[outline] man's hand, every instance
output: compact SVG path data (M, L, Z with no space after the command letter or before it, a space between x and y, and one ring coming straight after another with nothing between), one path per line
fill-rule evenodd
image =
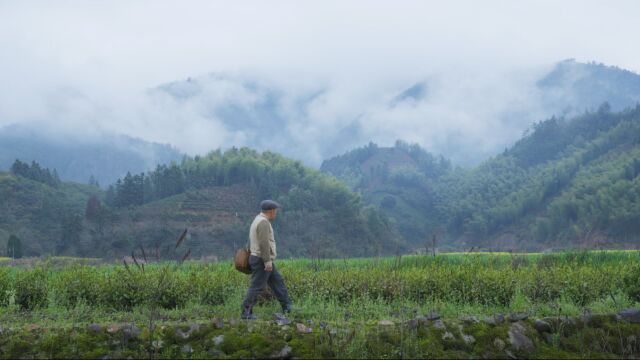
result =
M270 272L273 270L273 265L272 261L270 261L265 263L265 271Z

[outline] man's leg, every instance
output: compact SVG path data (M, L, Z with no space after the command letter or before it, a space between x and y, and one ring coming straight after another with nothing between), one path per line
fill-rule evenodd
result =
M261 258L252 255L249 259L250 267L252 271L251 278L251 282L242 305L242 311L243 317L251 313L253 305L255 304L257 297L267 284L270 274L264 270L264 264Z
M268 279L268 284L272 290L274 294L280 303L282 307L284 312L286 312L290 309L291 303L289 298L287 289L283 279L281 275L277 269L274 262L272 272Z

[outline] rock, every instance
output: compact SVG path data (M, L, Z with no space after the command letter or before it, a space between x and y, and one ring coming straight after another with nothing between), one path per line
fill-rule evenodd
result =
M556 316L554 317L545 317L541 319L543 321L549 324L552 331L549 332L553 333L558 331L564 336L570 336L576 333L578 325L582 325L579 320L569 317L560 317Z
M291 357L292 353L292 347L288 345L284 345L286 346L283 348L277 353L272 356L272 358L283 359L287 359Z
M632 323L640 323L640 308L628 308L630 309L625 309L618 312L618 316L623 320Z
M421 325L426 325L430 322L429 321L426 316L418 316L414 319Z
M544 333L543 335L544 339L547 344L553 344L554 340L553 335L549 333Z
M477 317L476 316L472 316L464 315L459 317L459 320L463 322L470 323L478 323L479 321Z
M543 320L537 319L534 323L534 327L538 332L543 333L551 333L552 329L551 325L547 322Z
M216 317L212 319L213 324L216 329L222 329L224 326L224 321L223 319L219 317Z
M117 333L120 329L121 328L120 325L113 324L115 325L110 325L107 329L107 331L109 334L113 334Z
M487 316L483 318L483 321L487 324L491 326L495 326L497 324L494 317L492 316Z
M192 334L197 332L201 329L199 324L192 324L188 330L184 331L183 330L179 328L175 329L175 336L181 339L185 340L189 338Z
M447 331L443 334L442 339L444 341L453 340L454 338L453 334L451 332Z
M221 357L225 355L225 353L218 349L211 349L206 353L212 357Z
M519 322L514 322L510 327L508 332L509 340L513 348L517 351L531 351L534 349L534 345L532 341L525 334L526 330L524 326Z
M509 321L513 323L516 322L520 321L525 320L529 317L529 315L525 313L511 313L508 318Z
M496 325L504 322L505 320L504 315L500 314L495 314L497 315L489 316L485 317L483 320L485 323L491 326L495 326Z
M159 350L163 347L164 343L163 340L157 339L159 340L156 340L152 341L152 345L155 350Z
M509 359L518 359L517 356L514 355L511 351L507 350L506 349L505 353Z
M193 351L193 349L191 345L190 344L186 344L181 348L181 352L184 353L192 353Z
M418 325L418 321L415 319L409 319L411 320L407 320L405 323L406 326L411 329L417 329Z
M442 320L439 319L433 322L433 324L434 328L438 330L446 330L446 326Z
M442 318L441 317L437 312L432 311L425 316L427 320L432 321L438 320Z
M475 343L476 340L475 339L472 335L462 334L461 332L461 336L465 344L469 345Z
M213 338L212 341L214 345L215 346L217 347L221 345L224 340L224 333Z
M103 328L101 325L97 324L93 323L95 324L90 324L88 327L88 331L93 333L97 333L102 332Z
M123 327L122 330L125 341L129 341L128 340L137 338L141 333L141 329L139 328L134 324L128 324Z
M378 323L378 325L383 326L393 326L396 324L392 321L388 320L380 320Z
M190 334L187 333L178 328L179 329L175 329L174 333L175 337L179 338L180 339L185 340L189 338Z
M274 320L275 320L277 325L282 326L291 324L291 320L290 320L284 315L280 313L275 313L274 316Z
M286 325L284 326L282 326L281 329L283 331L288 331L290 328L290 326Z
M504 341L499 338L495 338L493 342L494 347L499 351L505 350L504 349L506 345Z
M458 325L459 332L461 336L461 337L465 343L465 344L469 345L475 343L475 339L472 335L468 335L463 332L463 327L462 325Z
M320 323L319 324L321 329L325 329L327 325L328 324L324 321L320 321Z
M297 323L296 326L297 331L302 334L312 333L312 328L308 327L305 325L301 323Z

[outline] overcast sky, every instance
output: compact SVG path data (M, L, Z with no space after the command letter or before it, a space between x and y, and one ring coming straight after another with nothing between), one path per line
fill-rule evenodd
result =
M304 121L314 131L303 132L296 141L316 141L319 133L329 132L344 119L364 115L361 134L370 134L371 140L390 143L401 136L435 150L453 133L461 133L479 146L492 147L479 141L495 130L490 120L503 100L517 101L524 94L511 92L513 84L532 79L548 70L556 62L567 58L601 62L640 72L640 46L637 46L639 1L370 1L88 1L0 1L0 126L16 123L33 123L52 128L95 133L102 131L119 132L153 141L168 142L193 155L221 146L252 145L248 137L225 128L215 119L184 112L179 107L170 111L154 109L147 98L148 90L169 82L216 73L227 73L245 79L258 79L294 96L319 89L327 91L325 97ZM411 84L431 79L444 84L439 103L389 112L380 102ZM310 147L308 156L316 163L324 154L321 147ZM289 131L295 128L295 119L290 119Z

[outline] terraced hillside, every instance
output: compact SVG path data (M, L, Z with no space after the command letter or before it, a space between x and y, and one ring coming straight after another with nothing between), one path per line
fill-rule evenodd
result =
M386 218L373 208L365 208L357 195L334 179L270 152L261 154L249 149L233 149L224 153L217 151L205 156L186 160L180 165L159 166L155 171L144 174L129 174L105 191L96 187L67 183L45 183L27 178L35 171L28 166L20 171L26 175L4 174L0 180L0 206L5 215L0 222L0 242L6 243L12 234L23 240L24 256L62 255L87 256L111 258L129 254L142 246L149 251L169 254L177 236L188 228L186 244L195 258L229 258L238 247L246 243L249 225L259 210L259 202L267 197L278 200L284 207L274 225L278 243L279 256L337 257L341 256L392 253L403 249L400 238Z

